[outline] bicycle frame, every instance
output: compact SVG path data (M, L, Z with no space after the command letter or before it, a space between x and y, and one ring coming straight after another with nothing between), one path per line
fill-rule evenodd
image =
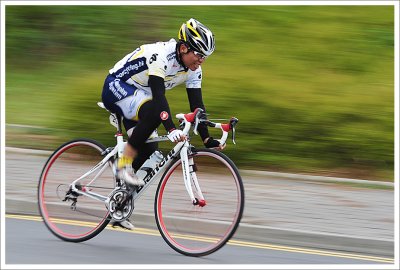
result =
M157 177L161 173L170 165L174 158L180 155L182 163L184 182L190 198L193 203L195 199L190 182L192 178L197 191L200 198L203 199L197 179L194 172L190 173L189 169L189 165L193 165L193 159L188 159L188 152L190 148L190 145L188 141L176 143L176 145L149 174L143 179L146 184L142 187L138 187L133 193L133 201L139 198L150 185ZM102 160L86 173L72 182L71 185L72 190L80 195L86 196L96 200L105 202L108 198L108 197L92 192L88 189L92 183L94 183L99 175L107 168L107 165L112 157L116 156L118 158L121 154L127 142L123 142L123 136L121 133L117 133L117 145L110 150L110 148L105 149L107 154ZM80 180L90 175L97 171L98 171L92 180L83 188L79 189L77 186ZM166 135L153 138L147 140L145 143L165 141L170 141ZM187 123L183 132L187 135L191 127L190 123ZM113 167L114 176L116 173L115 164ZM119 189L117 186L114 190Z
M161 173L168 167L179 154L181 160L184 183L190 199L194 205L204 203L204 199L195 171L190 172L190 167L194 165L193 158L189 158L191 145L187 139L186 141L177 143L175 146L151 172L143 179L145 183L144 187L139 187L134 190L132 194L133 198L132 202L140 197L143 193L157 177ZM71 190L81 195L105 202L108 197L92 192L88 188L106 168L107 163L115 156L117 160L121 156L127 142L124 142L123 135L121 131L121 120L113 113L110 114L110 123L117 128L117 132L116 136L117 144L115 147L106 149L102 154L106 156L96 165L89 171L71 183ZM193 121L194 125L194 133L197 134L197 126L201 121L212 127L217 128L222 130L223 134L219 141L224 144L227 138L229 130L233 130L233 140L234 144L234 128L238 120L232 117L230 124L213 123L207 120L202 120L200 115L203 111L197 108L193 113L187 114L177 114L176 117L184 123L183 134L189 137L189 132ZM76 186L80 180L97 171L100 170L95 176L86 186L80 189ZM168 136L164 135L148 139L146 143L154 142L169 141ZM200 200L196 201L192 187L192 183ZM113 172L116 176L116 165L113 163ZM99 106L106 109L102 103L98 103ZM116 187L114 191L121 187Z

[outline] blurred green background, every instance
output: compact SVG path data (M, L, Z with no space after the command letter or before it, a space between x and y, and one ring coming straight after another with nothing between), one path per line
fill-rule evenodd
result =
M6 145L10 146L52 150L65 141L80 137L91 137L108 146L114 145L114 129L108 122L108 113L97 107L96 102L101 100L102 86L108 70L121 58L142 44L176 38L180 25L192 16L212 29L216 37L216 51L203 65L203 98L211 118L228 118L234 115L241 120L237 128L236 146L230 142L225 152L243 169L267 170L393 181L394 175L394 6L124 6L6 6ZM185 89L183 85L166 92L172 113L188 112L189 108ZM199 139L194 137L194 144L201 146ZM218 137L219 133L212 129L212 136ZM166 149L172 146L166 143L160 147ZM165 132L161 126L158 133Z

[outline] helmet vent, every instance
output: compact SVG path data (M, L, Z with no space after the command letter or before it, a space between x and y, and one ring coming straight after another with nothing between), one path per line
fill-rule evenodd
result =
M188 29L191 34L191 35L196 36L198 35L191 29L189 27Z
M205 45L203 43L199 42L198 44L200 48L201 46L201 49L206 50L207 49Z
M207 45L209 42L208 38L205 34L204 36L204 40Z

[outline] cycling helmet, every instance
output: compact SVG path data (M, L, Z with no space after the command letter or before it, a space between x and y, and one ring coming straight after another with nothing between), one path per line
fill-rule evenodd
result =
M204 25L195 19L191 18L185 23L181 27L179 31L178 36L179 40L183 41L187 45L188 45L190 49L198 52L203 54L207 56L211 55L215 49L215 41L213 33Z

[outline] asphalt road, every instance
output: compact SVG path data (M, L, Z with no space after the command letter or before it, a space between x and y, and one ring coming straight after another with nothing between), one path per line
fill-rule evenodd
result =
M6 218L5 257L7 264L239 264L338 264L393 264L394 198L393 190L363 188L334 183L269 177L257 177L243 174L246 193L245 212L240 226L231 242L216 253L202 258L190 258L177 253L166 244L155 229L154 235L142 234L139 229L135 232L105 230L98 236L86 242L77 244L63 242L52 235L39 220L37 205L37 183L42 168L48 157L48 153L36 154L29 152L7 151L5 180ZM155 185L137 202L133 217L134 223L138 228L151 225L155 228L153 209Z
M8 215L6 219L6 235L5 239L6 249L6 264L104 264L109 265L132 264L150 264L154 265L165 264L208 264L212 265L231 264L244 264L248 265L259 264L375 264L385 264L377 257L363 256L347 253L335 253L304 249L293 249L289 247L268 245L259 245L251 242L231 241L220 250L208 256L198 258L188 257L180 254L171 249L157 232L153 235L142 233L138 227L139 232L108 228L91 240L81 243L71 243L60 240L50 233L38 217Z

